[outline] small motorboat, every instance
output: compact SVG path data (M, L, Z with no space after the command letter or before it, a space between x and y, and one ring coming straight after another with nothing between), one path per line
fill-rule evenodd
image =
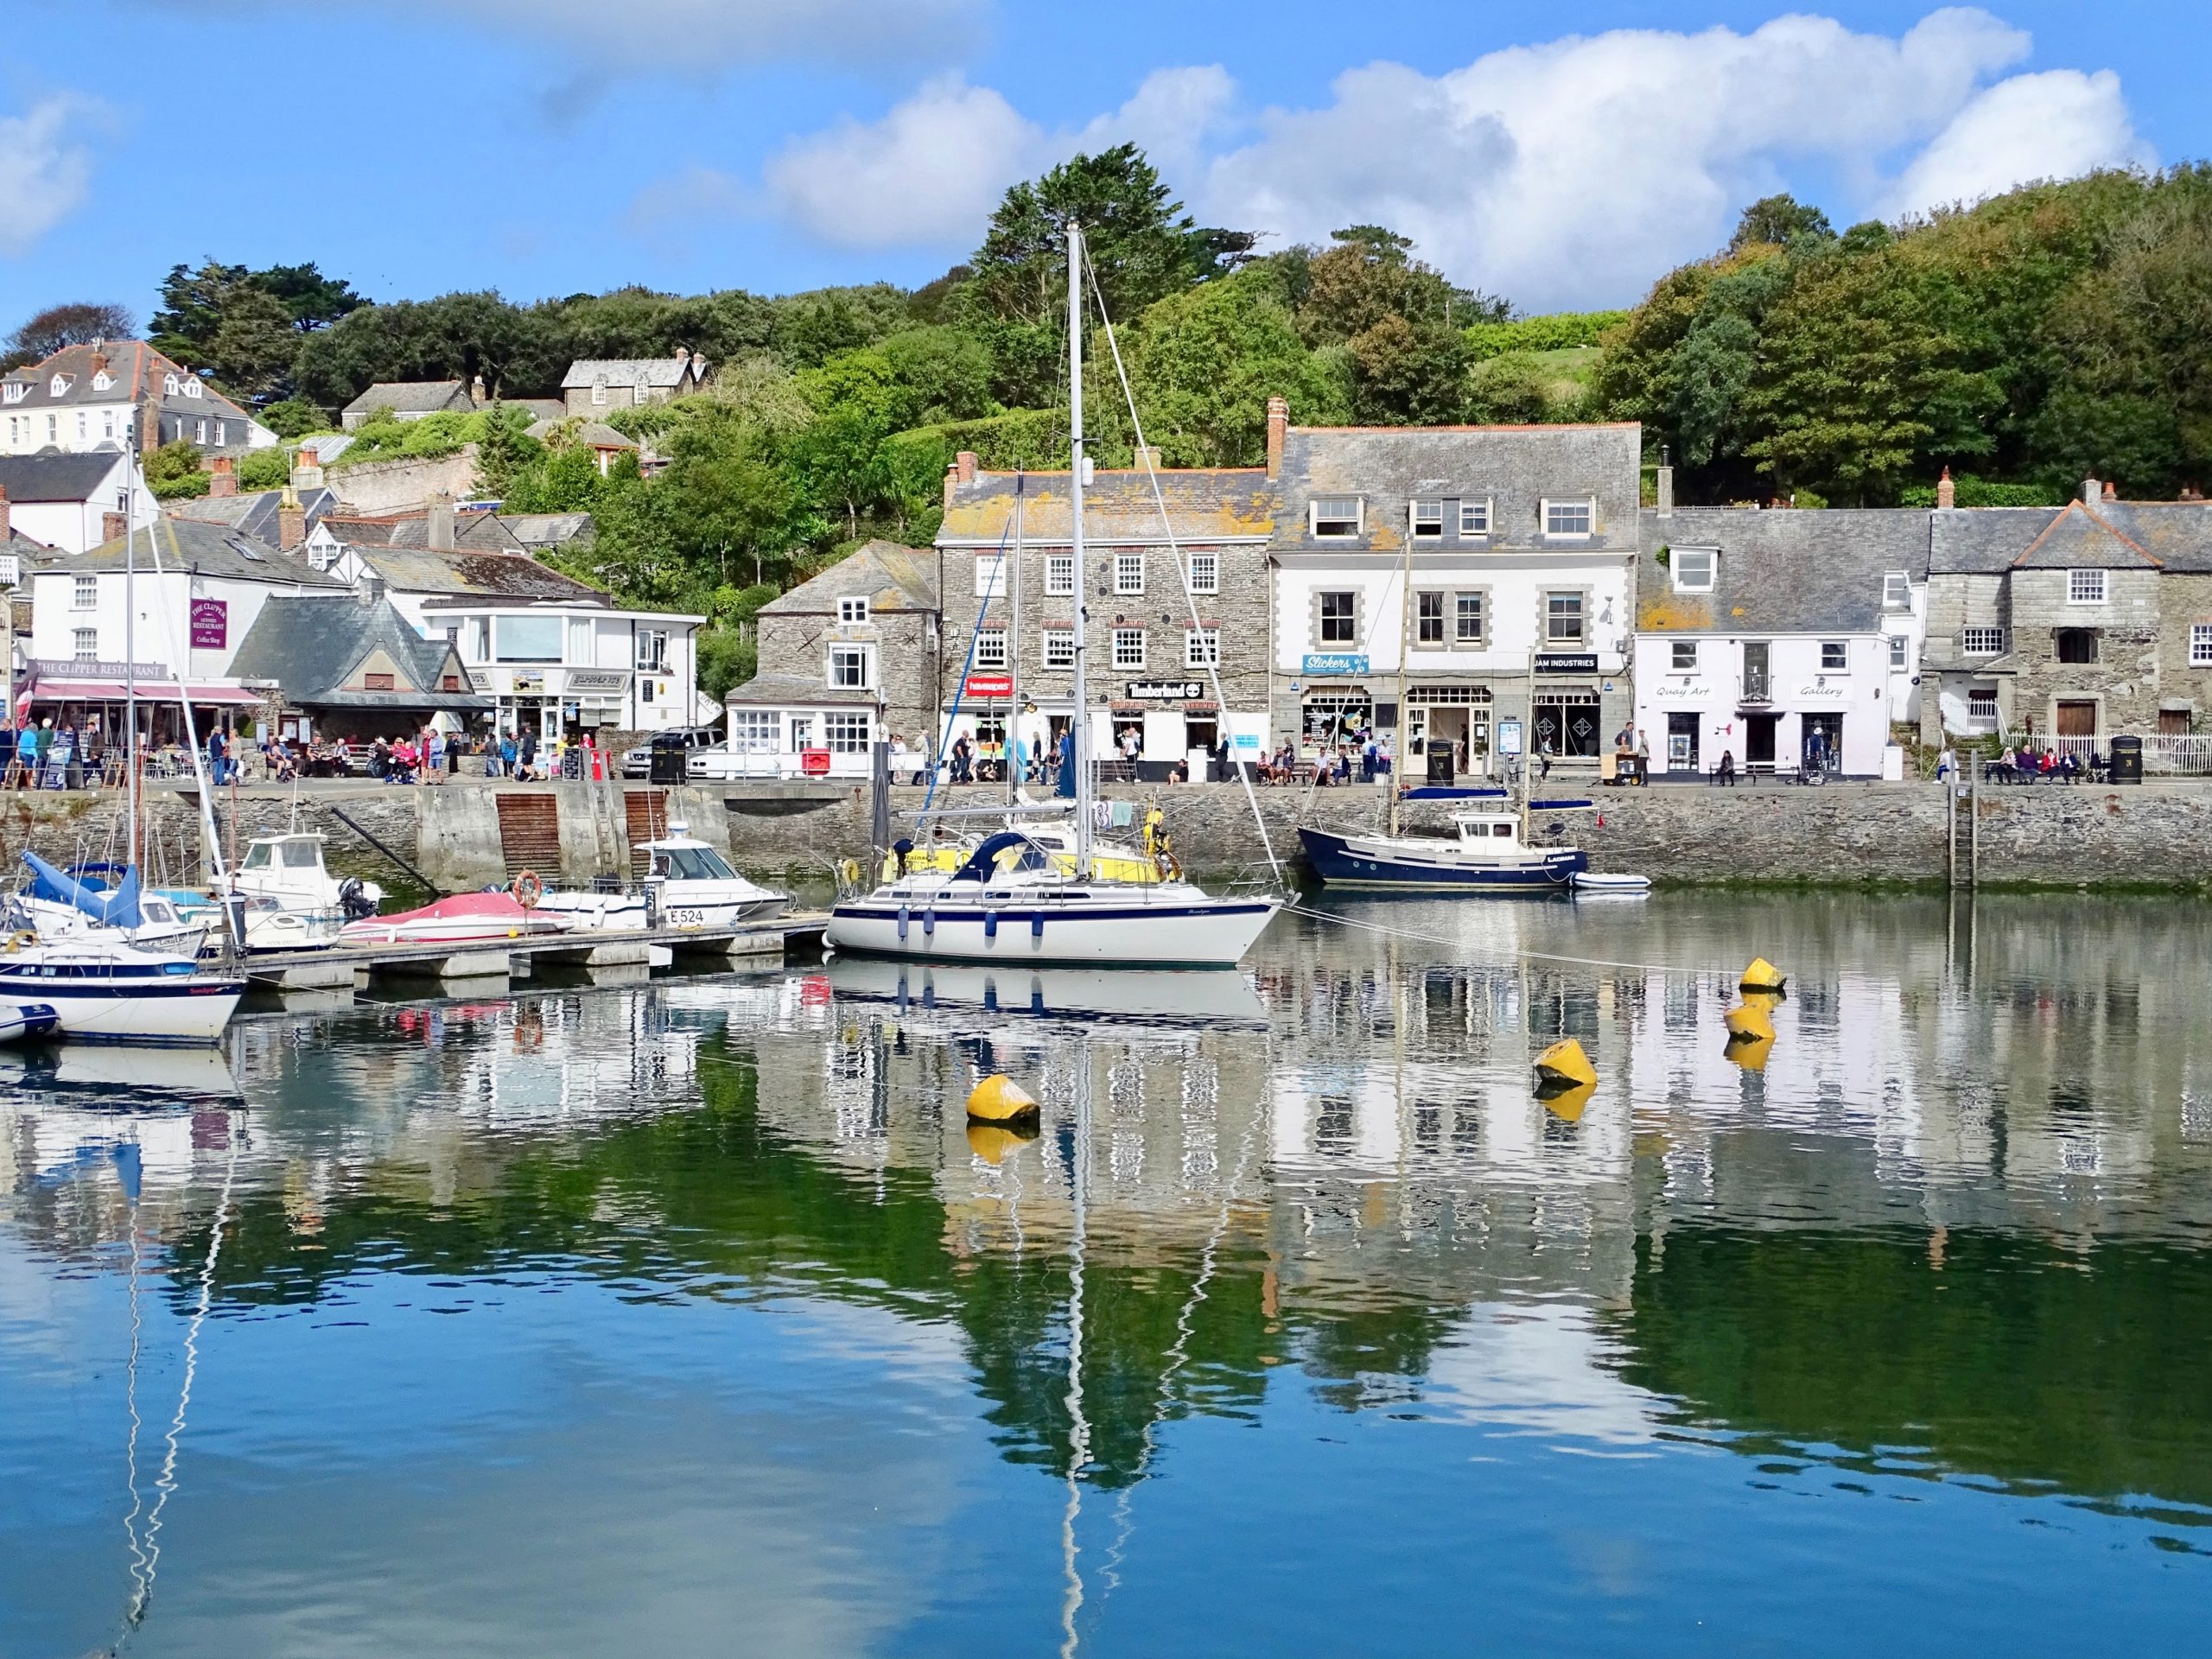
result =
M31 1040L54 1034L59 1030L59 1015L52 1004L9 1001L0 1003L0 1044Z
M328 872L324 857L325 837L318 832L295 831L253 837L230 879L233 890L252 896L270 898L286 910L305 912L339 911L350 919L373 917L385 895L379 885L352 877L338 878Z
M523 906L512 893L501 889L448 897L415 910L354 921L342 928L341 939L353 944L462 944L493 942L566 930L566 919Z
M659 879L659 925L678 931L724 928L779 915L791 904L788 894L760 887L738 874L713 847L690 836L687 824L675 823L665 837L644 842L639 849L646 856L648 878ZM546 892L535 906L538 914L559 918L567 927L608 930L644 930L651 920L645 891Z
M1645 875L1625 873L1604 873L1584 870L1576 873L1571 879L1571 886L1577 893L1597 895L1640 895L1648 893L1651 887L1651 879Z
M1572 847L1531 847L1524 844L1522 822L1518 814L1469 812L1452 815L1452 835L1342 834L1302 825L1298 831L1307 857L1326 886L1363 889L1444 891L1471 893L1558 892L1588 868L1586 854Z
M211 1044L218 1040L247 986L244 977L218 971L203 971L194 957L137 948L112 930L97 929L89 934L52 941L14 941L0 956L0 1006L29 1003L52 1007L64 1035L72 1039L133 1043Z

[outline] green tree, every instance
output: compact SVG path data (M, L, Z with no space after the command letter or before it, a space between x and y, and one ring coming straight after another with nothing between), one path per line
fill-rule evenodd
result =
M257 404L289 397L297 339L293 320L283 302L257 286L242 285L226 302L220 323L205 353L204 368L219 388L241 400Z
M326 411L297 397L271 402L258 411L257 418L281 439L295 439L329 429L331 423Z
M1786 245L1797 238L1830 239L1835 235L1828 218L1818 208L1802 203L1788 194L1778 194L1758 200L1743 211L1727 248L1732 253L1757 245Z
M526 472L541 462L545 454L544 446L528 434L532 420L529 410L517 404L496 402L482 414L481 436L477 439L477 489L485 494L504 499Z

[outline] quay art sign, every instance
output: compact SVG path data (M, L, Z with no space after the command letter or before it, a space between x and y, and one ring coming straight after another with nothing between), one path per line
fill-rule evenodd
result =
M1661 683L1654 692L1654 700L1662 702L1688 701L1702 698L1708 695L1707 688L1700 682Z
M1308 653L1302 658L1302 674L1311 677L1365 676L1370 672L1369 655L1363 653Z
M227 637L227 601L201 598L191 600L189 610L190 645L194 650L220 650L226 648Z

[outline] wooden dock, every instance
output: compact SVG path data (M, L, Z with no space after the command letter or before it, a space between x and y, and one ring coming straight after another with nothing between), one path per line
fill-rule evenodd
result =
M324 949L257 953L248 958L245 970L256 986L282 993L353 994L380 978L469 983L528 978L535 963L646 972L681 957L750 963L782 960L791 943L820 939L828 915L810 911L723 929L588 930L523 936L466 944L342 944Z

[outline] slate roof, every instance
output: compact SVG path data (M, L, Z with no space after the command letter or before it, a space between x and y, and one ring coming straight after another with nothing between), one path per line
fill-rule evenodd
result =
M282 490L271 490L238 493L226 497L204 497L169 504L167 510L173 518L224 525L274 546L278 541ZM311 530L340 505L335 493L327 487L301 491L298 499L305 515L305 527Z
M865 544L834 565L760 607L762 615L836 614L840 599L862 597L869 600L871 612L935 612L940 607L933 559L911 548L878 538Z
M499 514L498 524L519 543L528 549L553 548L587 543L594 538L596 526L590 512L537 514Z
M341 415L365 415L375 409L386 409L396 414L438 412L448 410L473 410L474 404L463 381L458 379L373 384L345 406Z
M396 591L431 596L428 603L460 605L492 601L502 603L550 603L604 609L613 608L609 594L521 553L433 552L423 548L360 548L363 560Z
M562 381L563 387L588 388L602 378L610 386L636 386L641 376L649 388L676 388L696 368L704 366L690 357L671 356L639 359L575 359Z
M350 594L273 597L264 604L232 658L232 673L237 678L276 682L289 702L302 707L480 711L492 708L491 698L478 694L442 692L435 689L448 672L460 673L464 686L470 682L451 641L423 639L389 601L372 604ZM369 653L380 648L415 689L388 693L340 690Z
M1637 546L1642 429L1627 424L1416 428L1290 428L1286 435L1281 474L1281 509L1271 545L1275 552L1397 552L1408 535L1410 503L1415 499L1491 499L1491 535L1460 543L1451 522L1442 540L1423 547L1630 553ZM1364 499L1363 532L1360 537L1316 540L1311 534L1310 505L1314 496L1358 495ZM1546 499L1595 499L1596 531L1587 538L1548 540L1541 534L1541 501Z
M1267 537L1275 531L1283 493L1262 468L1206 469L1160 469L1157 480L1179 543ZM1158 542L1166 539L1150 477L1141 470L1099 470L1084 493L1086 543ZM1009 533L1014 506L1016 474L993 471L955 485L937 543L940 546L996 547ZM1060 471L1023 474L1023 537L1027 543L1066 543L1071 538L1070 473Z
M798 675L762 674L726 693L724 703L746 706L848 704L874 707L878 698L874 692L855 688L831 688L821 678Z
M86 501L116 468L122 457L119 450L111 449L79 454L46 454L0 457L0 486L11 503L18 505L38 503L79 503Z
M637 442L603 422L582 420L567 434L573 441L586 447L599 448L638 449L639 446ZM564 414L536 421L527 429L527 435L542 441L567 426L575 417Z
M1690 508L1663 517L1650 510L1642 513L1644 554L1637 566L1637 632L1868 633L1880 632L1884 579L1889 572L1904 571L1916 582L1925 579L1929 569L1929 512L1912 509L1821 510ZM1669 569L1657 564L1655 555L1662 548L1717 548L1714 588L1710 594L1675 592Z
M143 341L127 340L67 346L41 362L11 372L3 379L24 383L28 390L22 401L6 406L12 410L34 410L155 399L164 411L205 416L215 414L251 421L251 414L202 382L200 397L189 397L181 388L200 378ZM113 384L105 391L96 389L92 358L104 353ZM68 383L58 397L52 391L53 376L58 372L68 377ZM178 376L181 390L172 396L163 390L168 374Z
M1936 574L1999 575L2012 568L2159 568L2179 574L2212 574L2212 502L2104 502L2093 508L2077 500L2061 507L1951 510L1934 514L1930 567Z
M332 534L343 543L363 549L390 547L429 550L429 523L427 512L405 515L378 516L332 515L328 521ZM455 550L523 554L528 550L497 515L489 512L455 513Z
M229 577L316 588L340 588L344 584L312 569L303 560L228 526L164 515L137 537L135 560L137 569L150 573L154 567L154 550L157 550L164 571L189 568L205 575ZM119 537L86 552L54 562L48 567L91 573L126 569L125 542Z

